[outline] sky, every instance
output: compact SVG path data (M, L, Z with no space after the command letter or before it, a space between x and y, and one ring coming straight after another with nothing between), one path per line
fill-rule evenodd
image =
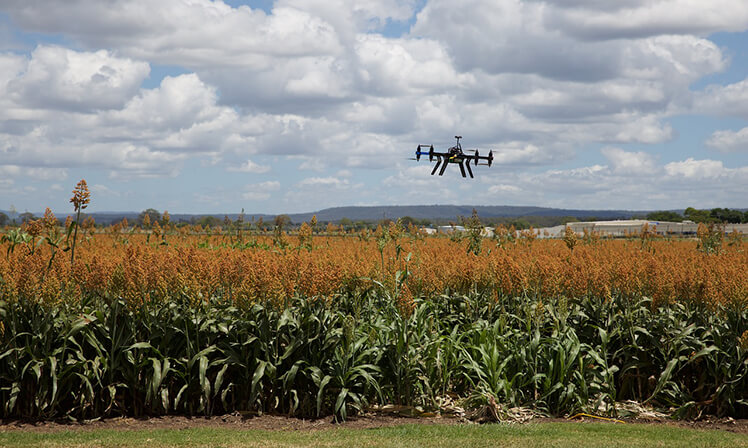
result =
M0 0L0 209L69 211L72 188L85 178L93 195L89 211L138 211L150 208L178 213L305 213L333 206L442 204L523 205L586 209L748 208L748 3L744 0L461 0L259 0L253 1L151 0ZM409 160L418 144L433 144L438 151L454 145L454 135L461 135L464 149L494 150L494 166L474 168L475 179L463 179L454 165L442 177L430 175L432 164Z

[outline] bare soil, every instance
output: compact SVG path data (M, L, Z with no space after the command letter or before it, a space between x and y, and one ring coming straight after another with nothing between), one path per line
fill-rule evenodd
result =
M312 419L314 420L294 418L281 415L260 415L233 413L227 415L207 417L166 416L138 418L124 417L82 422L60 421L42 421L4 420L0 421L0 432L16 430L44 432L75 430L96 430L100 429L131 430L210 428L226 429L231 428L245 430L250 429L288 431L311 431L337 428L368 429L409 424L458 424L459 419L447 417L429 417L425 418L367 414L353 418L341 423L334 422L332 418Z
M212 428L246 430L251 429L281 431L314 431L339 428L352 429L370 429L409 424L438 425L473 424L465 419L447 416L441 417L410 417L370 414L362 415L339 424L328 418L311 420L294 418L277 415L259 415L235 413L220 416L202 417L168 416L140 418L125 417L83 422L53 421L0 420L0 432L13 431L47 432L68 431L87 431L104 429L119 430L134 430ZM748 419L729 419L705 418L697 421L649 420L624 419L625 424L665 425L704 430L720 430L744 434L748 434ZM564 422L582 422L592 424L620 424L585 417L572 420L557 418L533 418L529 423Z

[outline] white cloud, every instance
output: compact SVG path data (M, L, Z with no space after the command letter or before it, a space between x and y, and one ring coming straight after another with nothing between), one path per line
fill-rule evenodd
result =
M302 160L302 162L298 167L299 170L305 170L321 172L324 171L327 165L320 157L308 156L288 156L289 160L298 159Z
M241 118L232 108L217 105L218 98L214 88L205 84L194 74L163 78L160 86L152 89L141 89L120 108L85 112L75 111L48 113L39 108L16 129L4 129L0 125L0 154L8 163L30 166L54 166L69 167L86 166L110 169L113 177L176 175L180 170L180 162L196 154L211 155L246 147L250 118Z
M682 177L688 179L697 179L716 178L727 174L731 171L726 169L721 161L711 160L696 160L689 158L684 161L674 162L669 163L664 166L665 171L669 176L678 177Z
M428 37L441 42L447 47L461 69L468 70L479 68L489 73L535 73L547 78L560 80L597 81L615 78L624 73L647 75L666 72L686 79L704 71L722 68L723 64L719 49L709 41L691 36L671 36L672 32L662 29L631 39L601 39L581 41L576 34L580 26L576 18L566 21L561 20L565 13L572 14L579 10L573 7L551 5L543 2L524 2L513 0L470 0L457 9L449 0L431 0L421 11L413 28L413 35ZM699 34L698 27L692 25L692 31L688 32L689 21L681 19L686 34ZM688 14L703 9L692 3L691 7L681 6ZM618 13L617 20L625 24L629 21Z
M725 116L736 116L744 119L748 119L748 78L741 81L723 86L721 85L710 85L703 91L699 92L695 95L693 107L693 112L699 114L711 114Z
M608 159L611 168L614 173L619 174L636 176L649 175L656 173L658 169L655 158L652 155L645 152L628 152L618 148L608 147L601 150L602 154Z
M261 174L266 173L270 171L270 167L266 165L260 165L256 163L251 160L248 160L240 165L236 166L228 166L228 171L244 172L257 174Z
M22 177L27 180L42 181L63 180L67 178L67 169L61 168L31 167L15 165L0 165L0 176L5 177L14 177L18 178Z
M374 31L386 25L388 21L406 21L414 14L416 0L382 0L378 1L364 0L280 0L276 2L276 6L291 7L306 11L322 18L328 23L332 24L340 36L349 38L358 31Z
M493 151L494 163L498 165L533 164L540 164L550 162L553 158L553 154L548 151L544 151L536 145L530 144L523 144L520 142L511 142L498 149ZM484 151L481 155L486 156L488 151Z
M39 46L33 52L25 70L20 76L10 81L7 86L8 93L21 105L48 109L81 110L108 109L122 107L127 100L137 92L142 82L148 75L150 70L148 64L114 56L106 50L94 52L78 52L61 47Z
M712 135L706 142L707 145L722 152L731 152L748 151L748 126L737 131L727 130L721 130L715 131Z
M248 185L244 188L245 191L241 194L242 199L253 201L261 201L269 199L271 197L272 193L280 189L280 182L276 181L267 181Z
M644 182L640 176L622 173L607 165L594 165L562 170L548 170L537 173L508 173L498 178L483 178L480 182L487 187L473 189L477 203L508 204L526 205L531 204L555 207L589 209L632 209L639 210L686 207L697 205L702 207L739 206L744 202L745 192L748 188L748 166L728 168L718 161L689 159L671 162L662 166L656 164L652 170L662 175L649 175ZM521 193L517 195L512 187L520 189Z
M748 27L748 5L740 0L711 0L707 2L690 0L637 1L626 2L574 2L571 8L563 8L570 2L562 1L547 1L551 5L558 3L558 7L547 8L546 17L553 27L584 39L605 39L638 38L662 34L697 34L704 35L718 31L741 31Z
M113 190L107 186L102 184L93 184L90 188L92 195L96 197L103 196L118 196L121 194L117 191Z
M459 74L452 65L449 55L437 41L426 39L392 39L377 35L366 34L357 36L356 52L360 65L359 74L367 91L375 95L394 96L405 93L425 93L436 90L441 91L446 88L454 88L474 82L474 77L469 73Z
M488 188L488 193L490 194L511 193L515 193L522 192L520 188L514 185L506 184L496 184Z
M351 183L346 179L342 179L335 177L314 177L306 178L302 180L298 183L298 186L307 187L324 187L343 188L347 187Z
M266 15L263 11L247 7L233 8L219 1L195 0L188 2L177 0L163 0L156 3L144 0L128 0L107 4L92 0L79 0L60 4L37 0L9 0L5 5L6 12L18 23L28 29L41 32L66 34L81 44L97 48L104 46L118 49L122 54L139 59L153 60L163 64L178 64L192 67L217 65L226 66L268 66L268 56L292 57L335 53L340 51L340 43L332 26L318 17L296 8L274 7L272 15Z
M19 175L21 171L20 167L16 165L0 165L0 174L4 178L11 177L9 176L14 176L14 177Z

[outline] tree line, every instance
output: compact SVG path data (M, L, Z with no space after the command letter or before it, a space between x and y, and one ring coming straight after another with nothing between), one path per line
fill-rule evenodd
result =
M698 223L728 223L733 224L748 223L748 210L744 211L726 208L700 209L696 209L692 207L687 207L682 215L674 211L658 211L647 214L646 218L650 220L674 222L681 222L685 220L689 220Z

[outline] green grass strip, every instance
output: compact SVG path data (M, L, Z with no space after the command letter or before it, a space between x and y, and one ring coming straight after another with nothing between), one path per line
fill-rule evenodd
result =
M541 424L464 426L460 425L408 425L375 429L335 429L315 431L277 431L212 428L141 430L86 430L51 432L46 433L15 430L0 432L0 446L7 447L195 447L263 447L276 446L305 447L452 447L456 446L469 447L626 447L748 447L748 435L716 430L698 430L665 425L626 424L542 423Z

